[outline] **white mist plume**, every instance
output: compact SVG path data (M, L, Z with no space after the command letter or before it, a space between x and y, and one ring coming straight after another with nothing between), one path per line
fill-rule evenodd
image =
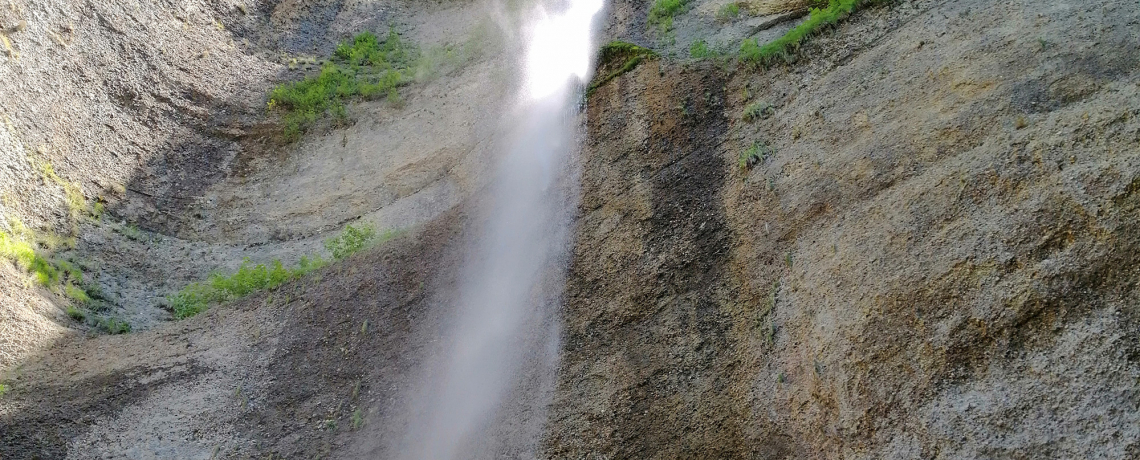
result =
M507 115L504 157L491 187L493 203L484 233L467 260L453 327L449 333L440 370L427 385L422 421L412 423L403 458L444 459L502 456L497 443L476 438L498 431L489 426L510 392L517 387L522 374L539 368L551 372L557 359L559 325L555 314L566 267L572 217L577 202L576 127L574 114L580 83L587 78L595 45L591 39L593 18L602 8L604 0L566 0L559 12L538 9L521 35L527 38L518 108ZM520 427L514 436L534 436L534 427Z

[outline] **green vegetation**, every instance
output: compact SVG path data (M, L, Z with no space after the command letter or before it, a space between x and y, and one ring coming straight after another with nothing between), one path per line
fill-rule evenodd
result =
M341 260L361 250L376 237L376 233L374 229L368 226L363 226L355 227L349 224L340 235L325 240L324 246L331 254L335 260Z
M73 224L72 233L74 234L78 232L78 220L83 214L87 206L86 200L78 184L64 180L54 170L53 166L50 163L46 162L42 164L43 176L47 179L63 188L64 190L69 212Z
M666 32L672 29L673 19L678 14L687 6L689 0L656 0L649 10L648 20L650 24L657 25L662 32Z
M35 255L35 250L32 244L6 232L0 230L0 257L13 261L21 268L29 271L39 256Z
M736 18L740 16L741 10L739 2L732 2L734 3L729 3L720 8L717 13L716 18L721 21L728 21Z
M738 157L739 166L741 171L745 171L766 160L771 156L772 150L767 144L760 142L754 142L749 148L741 153Z
M66 314L71 318L76 321L82 322L86 320L86 312L82 309L76 307L72 305L68 305L66 309Z
M419 53L416 48L403 42L393 29L382 41L369 32L358 34L352 41L340 44L329 63L325 64L318 75L308 77L298 82L279 85L270 93L269 110L282 110L286 137L294 141L312 124L327 114L332 114L340 123L347 120L344 102L352 98L374 99L385 96L392 104L402 104L397 88L409 82L414 73L410 70Z
M835 24L856 10L871 5L883 3L891 0L830 0L827 6L823 9L813 8L808 19L778 39L764 45L759 45L755 39L747 39L743 41L738 54L740 61L754 65L769 65L778 58L791 63L794 59L794 51L798 49L804 41L824 28Z
M85 281L82 270L73 262L54 256L53 252L62 245L74 246L74 241L53 234L35 232L25 227L19 220L14 219L9 222L11 233L0 230L0 258L7 259L14 263L21 269L29 273L31 280L50 291L67 299L68 303L65 307L65 313L75 321L85 323L110 334L130 333L131 327L127 322L114 318L104 318L91 314L106 311L107 305L103 302L104 296L97 284Z
M133 241L143 241L145 238L145 236L141 230L136 226L132 224L132 225L119 226L116 230L121 234Z
M312 257L302 257L296 266L287 268L278 259L268 264L253 264L249 259L244 260L236 272L229 275L218 273L211 274L207 281L190 284L178 292L167 297L175 318L182 319L194 316L208 309L211 304L235 300L259 291L275 288L288 281L299 278L330 263L319 255ZM368 226L349 226L342 233L326 240L324 244L335 260L341 260L355 253L386 241L398 235L397 231L386 231L378 237L376 231Z
M132 329L131 325L127 322L114 317L110 317L108 318L101 318L96 321L97 327L107 333L113 335L129 333Z
M0 384L0 397L2 397L9 391L9 387L8 386L4 384Z
M69 284L64 286L64 292L67 297L73 300L76 304L83 305L89 304L92 300L86 291L71 284ZM81 274L79 278L81 279Z
M761 101L756 101L746 106L741 117L744 121L749 122L761 119L766 119L774 114L774 108L768 103Z
M702 39L698 39L693 41L690 47L690 56L695 59L706 59L720 57L719 53L709 47L706 41Z
M659 58L658 54L651 50L631 43L620 41L612 41L600 47L599 56L599 69L608 68L613 68L617 61L623 63L603 77L597 78L587 87L586 96L590 96L600 87L621 75L634 69L645 60Z
M286 269L278 259L268 266L264 264L252 264L248 259L244 260L237 272L228 276L217 273L212 274L206 282L193 283L167 298L176 319L184 319L205 311L211 304L234 300L260 290L273 288L288 281L304 275L326 264L324 260L319 258L312 260L303 257L296 267Z
M35 281L42 286L54 289L58 288L66 290L73 283L82 283L82 272L67 261L51 259L50 252L62 244L74 245L72 240L49 234L39 234L27 228L18 220L13 219L9 224L12 229L11 234L0 229L0 257L10 260L23 270L30 273Z
M353 413L351 417L351 425L353 430L357 430L363 426L364 420L363 414L360 409L356 409Z

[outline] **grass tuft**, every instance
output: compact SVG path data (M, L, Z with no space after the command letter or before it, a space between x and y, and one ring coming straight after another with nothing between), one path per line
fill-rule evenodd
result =
M68 284L64 286L64 292L66 296L81 305L87 305L92 301L87 292L80 288L79 288L72 284Z
M702 39L698 39L693 41L690 47L690 56L695 59L707 59L719 57L720 53L710 48L706 41Z
M97 327L107 333L113 335L129 333L132 329L131 325L126 321L113 317L103 318L97 320Z
M746 171L752 168L756 165L764 162L773 154L772 149L767 144L760 142L754 142L748 149L740 153L738 157L738 163L741 171Z
M76 321L81 322L86 319L86 315L85 311L72 305L68 305L66 309L66 314L71 318Z
M766 15L784 13L796 11L803 11L812 7L826 7L829 0L753 0L748 4L755 14L760 15Z
M236 272L227 276L216 272L205 282L191 284L167 298L176 319L188 318L204 311L213 303L235 300L261 290L271 289L325 265L324 261L320 259L314 261L304 257L297 267L286 269L278 259L268 265L262 264L252 264L248 259L244 260Z
M746 106L742 115L742 119L747 122L750 122L761 119L766 119L774 114L774 108L768 103L761 101L756 101Z
M754 39L746 39L742 43L737 57L743 62L755 65L770 65L778 59L788 62L794 62L794 53L802 44L805 40L816 34L826 27L832 26L849 15L856 10L870 5L884 3L891 0L830 0L825 8L812 8L808 19L788 32L783 36L769 43L761 45Z
M716 16L717 20L724 22L730 21L739 17L741 13L740 2L732 2L734 3L729 3L721 7L717 12Z
M43 287L52 287L69 279L75 282L82 282L82 272L67 261L54 260L48 256L41 254L37 240L50 247L61 243L55 241L52 235L40 236L25 228L18 222L13 222L15 229L11 234L0 230L0 258L10 259L20 268L30 273L33 279Z
M287 268L277 259L269 264L253 264L249 259L244 260L236 272L229 275L213 273L206 282L191 283L178 292L167 297L175 319L182 319L194 316L208 309L211 304L235 300L259 291L275 288L286 282L303 276L330 263L320 256L310 257L306 256L301 258L296 266ZM341 260L355 253L386 241L398 235L401 232L389 230L378 236L373 228L365 225L355 226L349 225L342 233L326 240L324 244L335 260Z
M371 226L356 226L348 225L342 233L324 241L324 246L332 255L335 260L341 260L359 251L367 246L376 236L376 232Z

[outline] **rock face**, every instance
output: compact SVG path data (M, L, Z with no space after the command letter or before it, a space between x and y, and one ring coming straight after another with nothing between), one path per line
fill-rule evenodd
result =
M806 48L798 66L724 74L720 67L647 64L599 89L590 100L581 215L566 309L567 332L559 388L551 412L546 451L551 457L684 458L1118 458L1139 456L1140 351L1138 274L1140 154L1140 54L1135 28L1140 12L1120 2L1075 3L966 1L941 4L914 1L865 12ZM754 101L772 106L771 117L750 123L740 120L743 108ZM754 167L737 167L739 155L757 142L768 152Z
M586 102L580 209L563 310L562 355L537 458L1136 458L1140 456L1140 12L1132 1L899 1L858 12L799 48L796 63L763 68L676 56L690 36L738 41L740 33L777 34L794 24L767 18L719 19L720 2L694 0L671 36L646 23L647 4L615 1L604 33L665 52L598 88ZM28 225L63 226L59 190L31 187L40 178L21 156L52 136L50 110L7 111L24 105L76 112L73 124L134 155L127 162L64 134L75 155L42 154L91 198L106 186L113 216L137 218L151 237L127 243L95 224L81 228L77 251L124 270L100 276L137 283L121 292L133 299L245 255L287 257L319 245L320 232L349 218L418 223L407 235L309 276L177 323L156 319L148 330L119 336L69 337L50 347L34 340L67 325L48 293L27 289L14 267L0 267L0 314L0 356L15 364L0 380L0 458L248 458L397 458L423 361L439 352L441 335L482 185L494 122L476 121L501 105L502 60L482 60L451 76L413 87L404 110L366 102L349 108L363 120L350 128L320 132L285 150L270 141L258 98L287 66L256 51L321 52L358 26L399 19L425 43L446 37L450 26L472 28L476 4L413 6L384 2L183 2L181 9L156 4L150 17L112 1L64 10L16 2L30 13L25 30L9 33L21 60L0 55L0 83L33 89L0 95L11 123L0 129L2 191L13 190ZM200 25L187 36L216 48L193 69L156 50L129 23L155 25L178 20ZM86 64L66 40L91 40L95 61L126 40L102 29L123 31L134 61ZM62 95L94 93L91 111L37 96L54 84ZM139 83L132 63L148 63L171 76L162 86ZM510 433L523 414L508 404L487 433ZM40 52L90 74L56 74ZM172 133L186 149L156 147L166 139L139 133ZM24 16L12 7L0 14L0 30ZM184 192L202 198L193 208L174 202ZM251 43L230 49L224 29ZM106 179L80 179L106 162ZM196 71L224 76L217 88ZM89 19L63 29L67 14ZM116 182L147 193L114 192ZM245 73L223 66L247 61ZM173 90L203 84L201 92Z

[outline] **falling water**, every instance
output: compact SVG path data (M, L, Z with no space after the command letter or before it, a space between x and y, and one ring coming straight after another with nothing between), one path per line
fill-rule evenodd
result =
M410 444L404 452L406 458L443 459L504 456L503 447L512 443L486 439L499 435L533 441L537 434L534 411L541 412L541 397L519 395L519 387L534 393L536 386L527 382L538 372L549 383L557 359L559 326L556 311L565 270L571 223L577 196L575 108L580 97L581 82L587 79L595 45L591 39L593 18L603 7L603 0L566 0L556 12L539 8L521 35L527 38L517 107L506 115L505 154L491 188L493 201L484 233L467 260L454 325L449 332L442 366L429 385L422 422L411 424ZM531 400L506 430L492 426L506 411L517 410L519 398ZM515 442L512 457L526 455Z

